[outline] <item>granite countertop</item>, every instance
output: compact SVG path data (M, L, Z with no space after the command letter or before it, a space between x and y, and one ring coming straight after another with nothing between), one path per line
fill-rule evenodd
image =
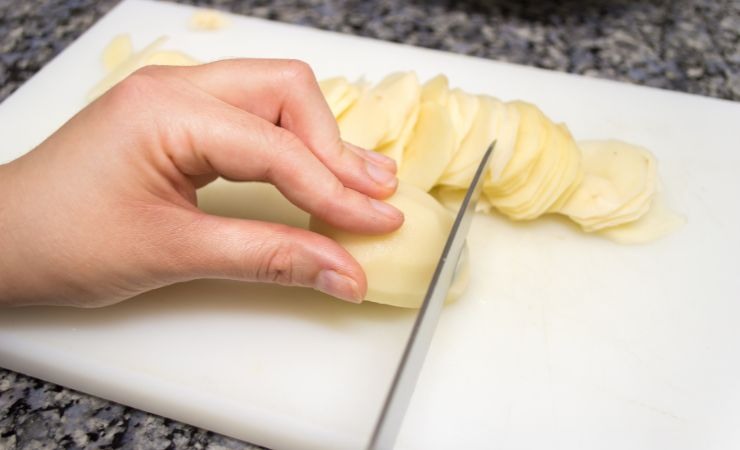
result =
M186 1L264 18L534 66L732 100L740 102L740 0L568 0L564 1L510 0L427 1L423 0L245 0ZM193 449L252 449L256 447L238 441L24 376L0 368L0 449L87 448ZM117 0L35 0L19 2L0 0L0 102L116 4Z

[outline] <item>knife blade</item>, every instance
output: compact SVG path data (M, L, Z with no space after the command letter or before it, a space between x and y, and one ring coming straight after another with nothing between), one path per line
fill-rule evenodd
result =
M433 336L446 295L453 280L458 263L470 226L480 192L481 180L495 145L495 140L487 149L477 169L456 217L410 334L400 361L369 442L368 450L387 450L392 448L400 429Z

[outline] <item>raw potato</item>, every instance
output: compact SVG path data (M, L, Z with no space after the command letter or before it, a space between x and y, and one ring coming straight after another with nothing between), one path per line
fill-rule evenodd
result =
M125 51L125 39L118 36L105 48L103 59L109 63L120 60L117 66L113 67L109 72L88 94L87 101L93 101L139 68L152 64L169 65L188 65L199 64L196 60L178 51L162 51L158 49L167 41L167 36L161 36L137 53L131 54L125 59L121 58Z
M667 206L663 197L659 195L653 200L651 208L640 218L632 222L613 227L600 230L599 234L621 244L642 244L654 241L662 238L676 230L686 223L686 218L673 211Z
M210 9L203 9L201 10L197 10L191 17L189 25L192 30L205 31L214 31L226 27L229 23L228 18L222 13L216 10Z
M388 199L389 203L400 209L405 214L405 221L401 228L389 234L372 236L350 233L334 228L319 220L311 218L310 228L337 241L358 261L365 271L368 281L368 292L365 300L396 306L410 308L418 308L422 301L454 220L454 215L427 193L413 186L401 183L396 193ZM447 301L453 301L461 295L467 282L467 253L464 254L458 267L457 278L449 292Z
M506 107L501 101L492 97L483 96L479 98L479 107L474 122L451 161L437 184L467 189L486 150L495 139L500 124L503 119Z
M558 211L568 216L586 231L592 231L634 221L648 210L657 186L657 170L655 160L650 152L642 148L616 140L590 141L578 143L583 155L584 178L577 189Z
M627 232L620 225L638 221L650 213L657 184L657 171L654 157L646 150L620 141L597 141L577 143L565 124L556 124L533 104L521 101L502 102L491 96L469 94L459 89L451 89L446 75L438 75L420 86L414 74L396 72L367 92L351 96L342 108L332 107L344 139L385 154L396 160L400 179L429 192L450 210L457 211L483 154L494 139L496 146L483 181L483 194L477 206L478 211L489 212L494 209L514 220L533 220L545 214L555 213L566 215L588 233L609 228L605 236L624 236ZM337 105L346 91L354 85L343 79L331 79L321 83L329 105ZM620 243L631 240L620 237Z
M418 104L420 95L420 85L414 72L390 74L376 86L363 93L360 97L338 120L341 135L344 140L361 147L368 149L376 149L381 146L392 142L400 136L409 116Z
M436 183L448 165L454 153L456 146L456 131L447 102L449 98L448 82L446 77L439 76L429 81L421 88L421 103L415 125L405 146L402 157L403 165L399 167L398 174L399 179L407 183L412 184L425 191L429 191Z
M335 118L339 118L359 97L362 89L358 86L349 82L345 77L335 77L329 79L323 80L319 82L320 88Z
M133 48L130 36L129 34L120 34L114 38L104 49L102 57L105 69L109 72L113 70L126 60L132 56L133 52Z

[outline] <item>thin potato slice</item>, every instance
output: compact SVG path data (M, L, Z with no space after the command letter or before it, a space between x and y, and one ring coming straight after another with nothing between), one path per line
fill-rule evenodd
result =
M335 118L339 118L358 98L362 89L358 86L349 82L345 77L333 77L319 82L319 86L331 111Z
M103 65L108 72L112 71L133 55L133 47L130 36L129 34L125 33L116 36L105 48L102 55Z
M666 204L662 196L659 195L653 200L652 205L646 213L637 220L614 227L605 228L599 231L599 234L619 243L626 244L642 244L660 239L671 233L686 223L686 218L672 211Z
M447 105L449 94L449 87L448 78L444 75L441 74L429 80L422 86L420 98L420 102L435 102L442 105Z
M196 60L184 53L179 51L169 50L162 50L149 54L144 60L144 65L155 65L178 66L190 66L199 64L199 61Z
M558 169L562 168L562 163L564 153L562 143L553 124L546 122L539 140L540 145L539 156L533 162L533 167L529 175L528 181L522 187L511 194L506 196L487 195L493 206L514 220L531 220L545 212L549 204L543 205L541 198L548 195L548 191L558 180Z
M519 113L519 124L514 152L502 172L499 180L491 183L494 187L498 185L506 185L510 180L515 179L522 173L532 169L535 160L539 157L539 153L542 149L542 141L546 135L545 125L549 122L539 109L534 105L520 101L515 101L510 103Z
M479 100L479 108L470 130L462 142L460 147L445 170L438 184L463 188L468 187L472 179L484 153L497 136L497 131L505 113L505 104L493 97L481 96Z
M416 104L407 118L403 126L401 133L397 139L376 149L378 152L390 157L396 161L397 170L400 170L404 161L404 150L406 146L411 138L418 119L420 109L420 105Z
M412 184L425 191L429 191L435 184L447 166L453 154L455 142L455 133L448 109L439 103L428 101L421 104L418 119L411 138L404 151L403 164L398 172L399 179L407 183Z
M563 124L559 124L558 128L563 139L564 150L566 151L568 165L563 170L563 177L561 181L561 185L558 190L559 194L551 206L549 207L548 212L554 212L560 209L576 190L582 181L584 174L581 161L582 157L581 152L568 128Z
M429 193L437 199L440 203L453 212L457 214L467 192L467 190L465 189L441 185L434 188ZM487 198L483 195L481 195L475 208L476 212L489 213L493 207Z
M346 141L367 149L375 149L383 145L394 141L400 136L408 117L419 102L420 92L420 85L415 73L411 72L391 74L374 87L363 93L357 101L339 118L338 122L342 138Z
M583 156L583 169L585 173L583 180L573 194L558 211L591 231L601 228L607 223L613 224L612 218L620 216L632 218L630 206L639 211L644 205L642 199L651 197L655 191L657 176L655 158L645 149L619 141L609 141L592 141L579 143Z
M459 89L451 90L447 103L450 113L453 125L456 132L455 148L454 153L456 154L460 147L462 142L469 132L475 120L479 107L479 102L478 97L467 93Z

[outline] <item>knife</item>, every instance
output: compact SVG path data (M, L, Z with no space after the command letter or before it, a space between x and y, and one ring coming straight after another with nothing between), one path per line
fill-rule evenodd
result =
M482 158L456 217L413 327L369 443L368 450L388 450L393 448L416 383L433 336L445 298L454 278L458 263L470 226L480 192L481 180L495 145L495 140L488 148Z

